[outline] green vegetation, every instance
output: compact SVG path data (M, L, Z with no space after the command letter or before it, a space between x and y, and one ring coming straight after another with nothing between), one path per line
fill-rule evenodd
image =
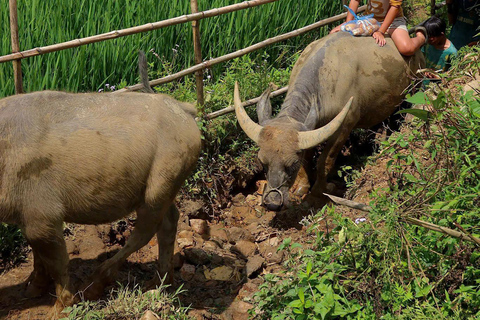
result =
M480 233L480 100L471 93L464 93L454 86L433 86L426 93L418 93L409 99L412 103L430 106L431 111L413 109L405 112L417 115L416 121L406 124L400 132L395 133L383 142L379 154L371 157L370 164L374 168L378 160L386 160L388 177L385 188L374 190L371 203L372 211L356 221L342 217L339 208L326 208L309 219L308 230L316 234L315 250L292 251L286 267L300 272L266 276L264 283L255 297L257 307L255 319L371 319L375 318L390 319L480 319L480 255L476 246L470 242L405 223L405 217L418 218L436 225L460 231L478 238ZM444 77L454 79L463 75L460 70L479 70L476 60L478 47L456 62L454 68ZM334 229L326 232L317 225L324 219L333 220ZM283 245L291 249L302 246L287 242Z
M110 293L110 298L106 301L85 301L77 304L72 307L68 307L64 311L69 313L67 318L61 320L107 320L130 319L140 319L147 310L151 311L158 315L160 319L171 320L183 320L192 319L186 314L189 309L181 306L178 296L182 292L182 288L177 289L175 293L166 293L167 286L161 286L158 288L144 293L138 288L120 288Z
M27 92L46 89L57 89L75 92L94 91L104 88L106 84L135 84L137 77L137 53L139 49L146 51L148 60L154 62L154 70L164 70L164 62L168 61L173 71L178 71L193 64L193 45L191 23L186 23L148 32L30 58L23 60L24 86ZM20 50L30 49L144 24L183 15L190 13L190 1L172 1L167 4L161 1L145 0L128 1L122 0L95 1L89 0L52 2L35 0L27 2L23 1L18 2ZM202 49L204 59L220 56L283 33L288 32L341 12L343 9L339 1L289 0L284 0L216 17L200 21ZM270 57L269 65L276 61L283 62L282 57L290 57L298 48L311 41L313 36L324 35L326 31L319 31L272 46L268 50ZM8 1L2 0L0 7L0 56L11 52L8 6ZM14 93L13 78L13 71L11 63L2 63L0 67L0 98ZM200 11L242 2L238 0L214 0L212 1L199 1Z

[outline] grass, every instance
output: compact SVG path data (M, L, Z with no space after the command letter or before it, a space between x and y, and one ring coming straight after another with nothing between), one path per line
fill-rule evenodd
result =
M137 80L137 53L139 49L156 52L162 59L154 59L152 54L148 54L149 61L154 61L154 70L163 70L162 61L169 61L173 66L173 71L178 71L193 64L193 47L191 24L187 23L169 27L154 31L111 40L26 59L21 62L24 76L24 87L27 92L48 89L57 89L75 92L94 91L104 88L104 84L134 84ZM34 0L27 2L18 2L20 46L22 50L48 45L174 17L190 13L190 1L176 1L166 2L150 0L108 0L104 1L84 0L75 1L67 0L59 2ZM284 0L200 21L202 50L204 59L220 56L282 33L290 31L343 11L340 2L332 0L322 1L305 0L300 3L296 0ZM319 31L270 47L267 51L271 57L271 62L282 62L281 56L288 56L297 50L300 44L306 44L313 38L323 34L327 31ZM0 55L11 53L8 6L8 1L2 0L0 4ZM2 63L0 67L0 98L14 93L12 63ZM200 11L241 2L229 0L216 0L212 1L199 1Z

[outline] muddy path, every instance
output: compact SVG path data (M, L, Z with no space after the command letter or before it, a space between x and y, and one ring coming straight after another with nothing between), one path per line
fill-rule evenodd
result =
M219 218L210 220L194 218L197 214L195 204L191 202L184 206L177 235L175 260L175 287L182 285L186 291L179 297L183 306L191 305L190 314L199 319L247 319L250 305L242 300L251 297L261 283L259 276L266 273L276 273L281 270L285 252L276 250L286 237L307 246L315 241L305 235L297 218L304 214L308 214L305 209L297 208L298 217L294 218L286 213L278 214L266 211L260 204L261 198L259 192L250 195L239 194L232 198L231 204ZM70 257L69 271L74 284L78 286L87 278L100 263L115 254L128 238L135 221L134 217L112 224L95 226L77 225L68 225L64 232ZM23 295L26 280L33 269L33 257L30 251L27 261L0 275L0 319L44 319L49 309L54 304L54 288L52 284L48 295L33 299L26 299ZM146 282L155 274L154 262L158 255L158 246L154 237L145 247L131 255L120 271L117 281L123 285L132 287L138 285L147 292ZM104 300L109 291L119 285L115 284L105 290Z

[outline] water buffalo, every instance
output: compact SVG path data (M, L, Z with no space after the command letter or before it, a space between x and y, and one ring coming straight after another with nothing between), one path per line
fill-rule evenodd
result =
M134 229L125 246L112 257L101 264L92 277L84 294L87 299L96 299L102 294L106 284L112 281L120 266L130 254L144 246L156 233L159 247L158 272L172 276L172 257L179 213L174 204L174 198L187 177L195 167L201 147L200 133L194 118L196 111L192 105L180 102L166 95L129 92L123 93L71 93L44 91L8 97L0 100L0 221L18 225L34 251L34 269L28 280L27 296L39 296L53 279L57 298L52 316L56 317L63 307L74 303L74 292L67 271L68 255L63 237L63 223L98 224L115 221L136 211L137 217Z
M325 191L327 175L332 170L336 158L353 128L368 128L386 119L403 99L405 91L417 69L424 67L424 57L419 51L413 57L403 57L389 38L385 47L379 47L371 37L353 37L347 33L339 32L313 42L304 51L293 68L286 97L279 113L275 118L271 118L271 108L268 88L257 104L258 124L251 120L243 109L237 88L235 92L235 109L238 121L245 133L260 146L258 157L266 169L267 177L267 184L263 194L263 202L269 210L278 210L288 202L288 193L297 176L296 185L309 187L308 174L297 175L302 165L308 163L304 157L305 151L327 141L325 148L318 160L316 180L309 196L311 204L319 204ZM347 115L341 113L343 107L351 97L354 97ZM312 171L308 168L303 169L307 172Z

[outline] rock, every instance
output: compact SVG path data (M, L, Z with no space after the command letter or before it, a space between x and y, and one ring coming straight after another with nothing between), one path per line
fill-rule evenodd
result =
M261 197L257 197L256 195L248 195L246 198L246 203L251 206L253 207L261 204Z
M248 259L246 266L246 273L249 278L255 273L262 269L265 262L265 260L262 256L258 255L256 255Z
M262 284L262 280L260 278L256 278L244 284L240 290L236 298L242 300L246 298L250 298L258 291L258 287Z
M262 242L258 244L259 248L260 254L264 257L269 264L273 263L278 264L282 262L284 254L282 250L277 252L278 243L275 239L279 240L275 237ZM276 244L277 245L273 245L271 244Z
M203 244L203 248L208 251L215 251L221 248L218 243L219 242L211 241L207 241Z
M178 233L177 238L193 238L194 234L193 231L183 230L179 232Z
M186 248L187 247L192 247L194 246L194 242L193 238L177 238L177 243L179 248L182 249Z
M224 244L228 242L228 236L224 226L220 225L212 225L209 229L210 240L218 242L221 246Z
M190 200L184 200L181 208L182 212L187 216L192 219L208 219L208 215L204 210L206 206L205 205L201 200L194 201Z
M234 275L234 271L235 270L230 267L226 266L221 266L210 270L206 269L204 272L205 278L208 280L224 281L228 281L232 279Z
M251 256L255 253L256 247L256 246L253 242L243 240L237 241L233 247L232 245L231 251L234 252L240 253L243 257L247 258Z
M233 227L227 230L228 240L232 244L237 242L241 240L245 240L254 241L254 240L253 236L244 229L242 228L237 227Z
M180 272L182 280L187 281L188 281L192 280L195 275L195 266L186 263L181 267Z
M192 227L193 231L201 235L209 233L208 232L208 226L206 221L201 219L190 219L190 226Z
M233 205L240 205L244 203L245 201L245 196L241 193L240 193L236 195L232 198L232 201Z
M156 314L153 312L149 310L147 310L141 318L140 320L157 320L161 318Z
M186 248L184 251L186 259L186 260L192 264L197 265L203 265L209 262L210 258L208 254L202 249L196 248Z
M69 240L70 241L66 241L67 252L71 255L78 255L80 253L80 249L77 243L73 241Z
M224 313L224 319L227 320L248 320L249 318L249 313L248 311L254 306L250 304L242 301L234 301L230 306Z

